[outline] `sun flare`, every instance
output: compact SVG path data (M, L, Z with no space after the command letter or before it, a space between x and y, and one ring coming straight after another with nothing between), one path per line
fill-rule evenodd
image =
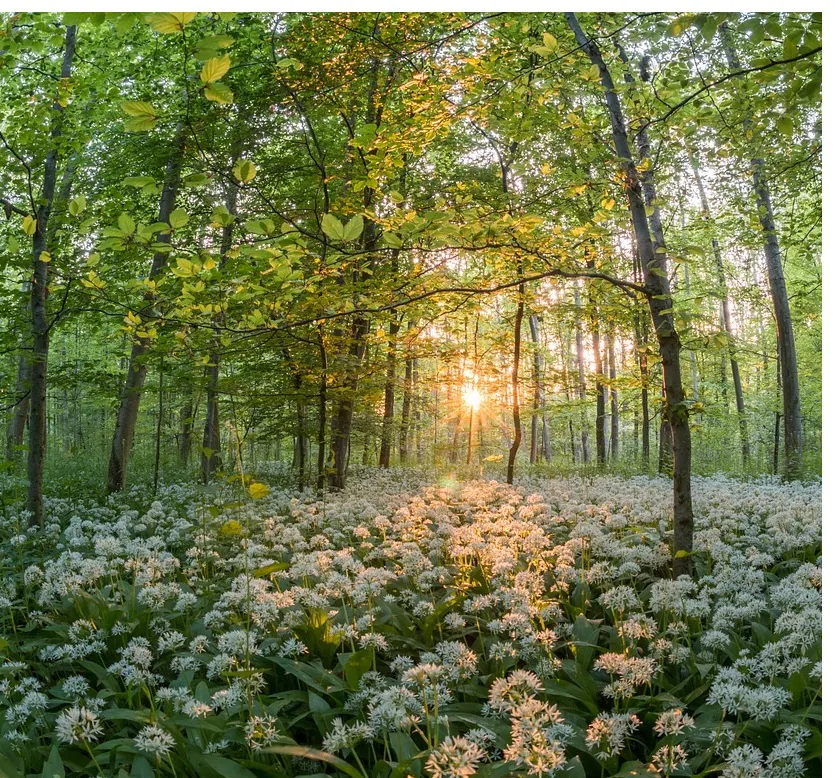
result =
M474 387L469 387L464 390L463 397L463 401L466 406L471 408L474 410L478 410L483 400L482 394Z

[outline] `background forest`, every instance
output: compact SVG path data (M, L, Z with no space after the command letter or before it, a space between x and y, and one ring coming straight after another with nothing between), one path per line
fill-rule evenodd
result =
M5 435L0 461L0 778L64 775L395 778L700 776L786 778L821 774L822 24L820 13L1 13L0 22L0 397Z

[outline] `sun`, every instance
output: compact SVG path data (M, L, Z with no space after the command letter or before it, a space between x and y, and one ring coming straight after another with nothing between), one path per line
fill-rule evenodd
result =
M480 392L474 387L467 387L463 393L463 403L474 410L477 410L482 402L483 398Z

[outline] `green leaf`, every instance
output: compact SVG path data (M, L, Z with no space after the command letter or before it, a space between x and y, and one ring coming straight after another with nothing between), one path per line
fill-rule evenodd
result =
M127 132L144 132L152 130L156 124L156 118L152 117L136 117L125 121L124 127Z
M165 34L170 34L182 32L187 24L195 18L196 13L188 12L176 12L174 13L157 13L149 14L146 18L148 22L155 31Z
M361 215L357 214L348 221L344 228L344 241L351 241L357 239L362 233L364 225L364 220Z
M142 118L156 118L157 114L156 110L150 103L142 101L126 101L121 104L121 108L128 116Z
M339 758L326 752L303 746L276 746L264 749L263 752L270 753L274 753L300 757L324 762L333 766L343 773L353 778L363 778L362 774L350 764Z
M132 217L126 213L122 213L118 218L118 225L121 232L126 235L131 235L135 232L136 226Z
M229 71L231 64L231 58L227 55L221 55L223 56L210 58L204 65L201 70L200 76L202 83L209 84L218 81Z
M172 211L168 218L169 223L173 229L178 229L185 226L188 223L189 219L187 212L182 209L177 209Z
M230 104L234 102L234 93L225 83L219 82L208 85L204 90L204 96L209 100L221 104Z
M289 569L290 565L288 562L275 562L256 569L252 574L255 578L265 577L274 573L277 572ZM210 449L210 454L213 453Z
M36 218L30 215L24 217L22 225L24 233L29 236L33 235L36 231L37 227L37 222Z
M255 166L250 160L238 160L233 171L236 179L244 183L248 183L254 179L257 171Z
M329 237L335 240L344 240L345 232L342 222L331 214L326 214L322 217L321 224L322 231Z
M195 187L205 185L209 180L207 175L203 173L195 173L183 177L182 182L183 185L189 187Z
M141 755L135 755L130 771L131 778L155 778L155 772L146 758Z
M372 649L364 649L353 652L345 662L343 667L343 671L346 682L351 689L355 690L359 688L360 678L373 667L374 654Z
M86 199L82 194L72 200L69 204L68 208L70 215L77 216L85 210L86 206Z
M789 137L793 135L794 128L793 123L790 117L783 115L778 118L776 122L777 129L783 134Z
M65 772L64 765L57 747L54 744L51 749L49 757L45 763L41 774L42 778L65 778Z

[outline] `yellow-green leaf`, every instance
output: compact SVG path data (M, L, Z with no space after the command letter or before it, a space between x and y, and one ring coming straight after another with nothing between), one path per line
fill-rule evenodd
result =
M249 494L252 499L261 499L267 496L269 492L269 487L262 483L254 482L249 485Z
M142 101L125 101L120 105L123 112L132 117L138 117L143 118L147 117L156 118L157 115L156 110L150 103Z
M39 256L39 261L45 263L47 263L51 262L51 256L48 252L44 251L42 251Z
M200 75L201 81L205 84L209 84L219 80L229 71L231 64L231 58L227 55L221 55L223 56L210 58L202 67Z
M36 218L28 214L23 220L23 230L25 234L31 236L36 232L37 226L37 222Z
M189 219L187 212L182 209L175 209L170 215L168 221L172 228L178 229L186 225Z
M234 102L234 95L231 89L223 82L218 82L207 85L204 89L204 95L208 100L216 102L220 104L230 104Z
M239 160L235 166L234 173L237 179L243 183L247 183L254 179L256 172L256 167L250 160Z
M181 32L189 22L195 18L196 13L188 12L174 12L172 13L154 13L148 15L147 20L155 31L165 34Z

